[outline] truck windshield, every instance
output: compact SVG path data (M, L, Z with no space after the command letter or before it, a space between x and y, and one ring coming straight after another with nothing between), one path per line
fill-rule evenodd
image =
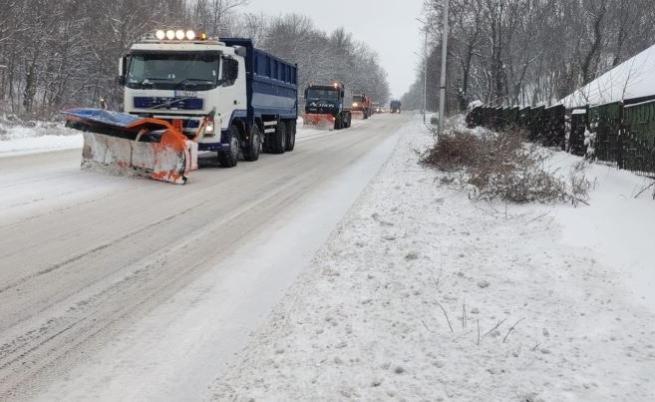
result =
M313 88L308 90L307 95L307 100L329 100L338 101L338 92L334 90L328 89L319 89Z
M209 90L218 86L220 53L177 53L155 53L133 54L130 57L126 83L129 88L137 89L196 90Z
M353 96L353 100L354 102L363 103L364 101L364 97L362 96Z

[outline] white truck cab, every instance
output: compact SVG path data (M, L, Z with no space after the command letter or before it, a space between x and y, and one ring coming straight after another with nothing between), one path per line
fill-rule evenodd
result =
M209 39L205 36L197 36L191 31L185 32L183 39L165 37L159 30L157 35L146 38L132 46L128 54L120 60L119 73L124 89L123 112L134 115L168 119L180 119L184 121L185 132L192 134L204 116L214 113L215 121L201 141L201 149L218 149L211 144L220 146L221 132L228 129L232 118L240 111L245 112L247 108L246 74L244 57L238 54L238 48L230 47L219 41Z

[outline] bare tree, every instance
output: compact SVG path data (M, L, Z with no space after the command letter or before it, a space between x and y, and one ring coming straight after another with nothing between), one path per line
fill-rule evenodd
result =
M655 41L655 27L651 22L655 15L655 2L648 0L451 0L451 25L449 55L451 61L448 93L458 99L457 108L462 111L470 101L478 99L488 104L506 105L550 104L564 97L609 69L648 47ZM432 53L429 59L429 99L434 99L439 85L435 80L437 65L432 61L439 57L436 53L440 48L440 17L443 0L425 0L424 8L431 36ZM412 85L405 99L409 101L419 99L421 85ZM424 79L417 74L417 83Z

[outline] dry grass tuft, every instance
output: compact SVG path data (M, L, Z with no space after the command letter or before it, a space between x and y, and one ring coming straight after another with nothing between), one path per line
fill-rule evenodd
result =
M584 175L584 169L578 166L571 175L569 184L555 173L547 171L544 166L547 157L542 148L526 144L526 132L516 129L511 129L499 134L476 135L474 132L454 130L441 137L435 146L422 155L421 163L448 172L464 171L466 183L475 187L478 198L490 200L497 199L515 203L540 202L544 203L562 201L576 203L586 203L591 185Z

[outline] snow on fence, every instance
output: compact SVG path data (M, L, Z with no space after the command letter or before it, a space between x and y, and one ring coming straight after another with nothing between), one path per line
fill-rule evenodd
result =
M514 126L527 130L529 141L549 147L557 147L573 154L590 158L614 165L618 168L649 176L655 175L655 99L646 102L627 104L620 102L591 107L568 110L561 104L552 107L498 108L480 106L470 111L467 117L467 124L471 127L481 126L498 131Z

